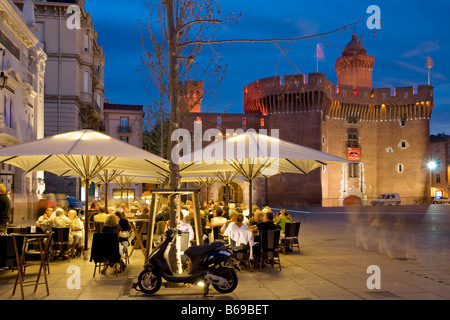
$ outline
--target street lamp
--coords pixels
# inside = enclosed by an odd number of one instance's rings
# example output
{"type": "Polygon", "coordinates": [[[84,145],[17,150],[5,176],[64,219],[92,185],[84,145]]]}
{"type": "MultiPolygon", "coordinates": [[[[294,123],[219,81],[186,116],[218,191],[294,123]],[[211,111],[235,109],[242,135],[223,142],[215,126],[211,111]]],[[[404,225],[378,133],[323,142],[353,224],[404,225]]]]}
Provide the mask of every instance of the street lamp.
{"type": "Polygon", "coordinates": [[[6,50],[1,48],[0,47],[0,51],[2,51],[2,70],[0,74],[0,90],[4,90],[2,89],[5,88],[8,78],[5,74],[4,71],[4,61],[6,50]]]}
{"type": "Polygon", "coordinates": [[[435,160],[431,160],[427,163],[427,167],[430,171],[434,171],[438,166],[437,161],[435,160]]]}

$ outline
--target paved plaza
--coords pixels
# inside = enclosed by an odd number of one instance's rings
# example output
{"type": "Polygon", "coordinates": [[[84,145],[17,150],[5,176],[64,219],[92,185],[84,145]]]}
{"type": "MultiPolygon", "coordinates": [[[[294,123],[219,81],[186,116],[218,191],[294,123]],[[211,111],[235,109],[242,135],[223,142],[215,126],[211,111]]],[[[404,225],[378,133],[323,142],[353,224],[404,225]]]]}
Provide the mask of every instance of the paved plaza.
{"type": "MultiPolygon", "coordinates": [[[[32,287],[25,287],[25,300],[32,300],[171,300],[224,301],[234,300],[260,302],[282,300],[450,300],[450,206],[442,205],[422,206],[329,208],[305,208],[290,212],[296,220],[301,221],[301,255],[297,251],[281,254],[282,271],[267,265],[260,271],[255,268],[252,272],[246,267],[238,274],[239,284],[235,291],[227,295],[218,294],[213,288],[205,298],[202,288],[196,286],[178,287],[164,286],[154,295],[147,295],[132,288],[144,264],[144,254],[140,251],[134,251],[127,269],[117,276],[110,269],[105,276],[97,273],[93,278],[94,263],[81,257],[70,260],[58,260],[50,263],[49,285],[51,294],[47,296],[44,285],[40,285],[36,293],[32,287]],[[379,266],[379,289],[368,288],[368,280],[373,274],[367,270],[371,266],[379,266]],[[73,266],[78,266],[81,274],[79,288],[75,288],[75,282],[71,280],[73,266]]],[[[20,289],[12,296],[16,272],[5,270],[0,272],[0,300],[21,300],[20,289]]],[[[31,280],[38,267],[27,268],[27,274],[31,280]]]]}

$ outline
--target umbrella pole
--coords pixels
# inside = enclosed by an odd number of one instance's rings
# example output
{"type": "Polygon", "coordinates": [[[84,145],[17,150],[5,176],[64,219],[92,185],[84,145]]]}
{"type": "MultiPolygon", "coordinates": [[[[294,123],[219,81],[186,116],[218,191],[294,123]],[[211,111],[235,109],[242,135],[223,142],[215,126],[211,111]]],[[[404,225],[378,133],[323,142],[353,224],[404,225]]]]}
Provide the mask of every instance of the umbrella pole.
{"type": "Polygon", "coordinates": [[[84,250],[88,250],[89,226],[89,218],[90,220],[89,213],[89,187],[90,183],[89,179],[85,179],[85,226],[84,224],[85,230],[85,241],[84,250]]]}
{"type": "Polygon", "coordinates": [[[108,182],[106,182],[105,185],[105,208],[107,211],[108,205],[108,182]]]}
{"type": "Polygon", "coordinates": [[[253,184],[253,179],[250,179],[249,182],[249,214],[250,216],[252,206],[253,196],[252,198],[253,184]]]}

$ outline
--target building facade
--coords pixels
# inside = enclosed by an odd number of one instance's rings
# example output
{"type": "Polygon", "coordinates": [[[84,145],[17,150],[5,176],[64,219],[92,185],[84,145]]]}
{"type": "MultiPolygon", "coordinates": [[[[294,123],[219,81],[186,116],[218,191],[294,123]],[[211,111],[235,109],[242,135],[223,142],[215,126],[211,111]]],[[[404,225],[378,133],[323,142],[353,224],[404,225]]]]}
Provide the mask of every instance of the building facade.
{"type": "MultiPolygon", "coordinates": [[[[111,104],[105,101],[104,108],[104,133],[114,138],[130,144],[139,148],[142,148],[143,144],[143,125],[144,113],[142,105],[111,104]]],[[[142,195],[142,184],[123,177],[120,184],[114,183],[110,183],[108,186],[108,199],[114,199],[115,203],[122,202],[132,204],[135,200],[140,202],[142,195]]],[[[105,191],[105,186],[100,184],[100,190],[99,194],[103,199],[105,191]]]]}
{"type": "Polygon", "coordinates": [[[435,164],[435,168],[427,166],[430,171],[431,187],[431,197],[439,196],[450,197],[449,173],[450,175],[450,135],[443,134],[433,135],[431,136],[430,155],[429,161],[435,164]]]}
{"type": "MultiPolygon", "coordinates": [[[[217,128],[225,134],[227,129],[259,130],[265,129],[269,135],[272,129],[279,129],[279,138],[355,161],[351,164],[334,164],[315,170],[307,175],[293,174],[282,174],[257,181],[253,188],[253,197],[258,205],[268,205],[278,208],[294,208],[306,205],[340,206],[350,204],[368,204],[381,193],[399,192],[405,204],[411,204],[430,196],[428,173],[423,166],[429,154],[429,122],[433,106],[433,86],[421,85],[417,87],[372,88],[372,73],[375,57],[369,56],[357,37],[353,36],[336,62],[335,67],[338,83],[334,84],[321,73],[280,77],[276,76],[255,81],[244,88],[244,114],[232,114],[191,113],[182,126],[192,131],[194,121],[201,121],[204,129],[217,128]]],[[[249,200],[245,190],[242,197],[244,202],[249,200]]],[[[223,187],[219,186],[210,188],[214,192],[223,187]]],[[[246,190],[246,186],[241,184],[241,189],[246,190]]]]}
{"type": "MultiPolygon", "coordinates": [[[[5,87],[0,90],[0,147],[5,147],[21,143],[29,142],[44,137],[44,84],[47,56],[34,33],[36,29],[33,12],[29,10],[20,11],[11,0],[0,1],[0,57],[2,65],[2,71],[8,78],[5,87]]],[[[27,173],[22,170],[7,164],[0,164],[0,182],[6,186],[13,204],[14,215],[13,222],[17,223],[24,219],[31,219],[33,212],[33,204],[36,202],[43,176],[42,173],[27,173]]]]}
{"type": "MultiPolygon", "coordinates": [[[[85,0],[48,1],[14,0],[15,4],[22,10],[31,4],[34,11],[36,29],[35,34],[47,55],[45,82],[44,135],[48,136],[88,128],[98,130],[103,123],[104,72],[105,60],[103,49],[98,43],[98,36],[95,30],[91,15],[84,8],[85,0]]],[[[71,178],[59,178],[52,174],[45,172],[45,188],[47,193],[62,194],[79,197],[79,179],[71,178]]]]}

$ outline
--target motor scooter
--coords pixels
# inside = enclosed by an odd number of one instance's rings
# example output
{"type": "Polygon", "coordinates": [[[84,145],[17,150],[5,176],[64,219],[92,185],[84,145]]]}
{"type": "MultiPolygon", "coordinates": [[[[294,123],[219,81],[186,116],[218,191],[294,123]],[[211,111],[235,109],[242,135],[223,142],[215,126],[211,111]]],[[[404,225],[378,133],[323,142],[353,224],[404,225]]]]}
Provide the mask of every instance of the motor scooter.
{"type": "Polygon", "coordinates": [[[230,293],[237,287],[238,278],[234,269],[241,271],[239,265],[233,261],[232,254],[230,246],[221,241],[214,242],[210,244],[197,246],[191,246],[183,252],[190,259],[190,268],[181,274],[174,274],[168,259],[169,255],[169,251],[172,246],[178,230],[170,228],[164,233],[165,239],[150,255],[144,269],[140,274],[137,281],[133,286],[136,290],[140,290],[148,294],[154,294],[160,289],[163,279],[169,282],[191,284],[204,283],[204,295],[208,295],[210,283],[220,293],[230,293]]]}

